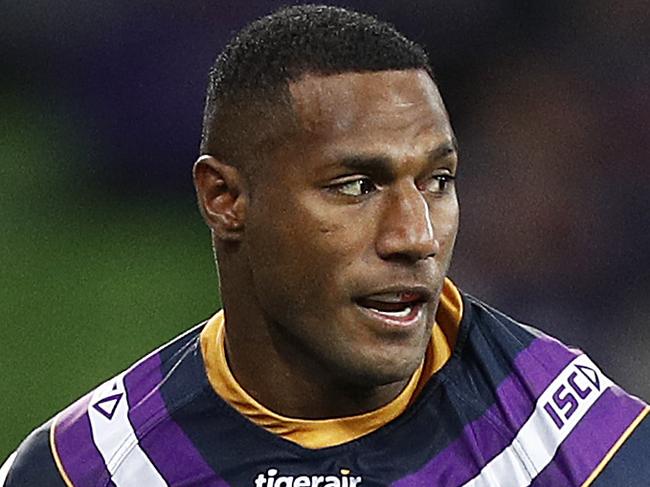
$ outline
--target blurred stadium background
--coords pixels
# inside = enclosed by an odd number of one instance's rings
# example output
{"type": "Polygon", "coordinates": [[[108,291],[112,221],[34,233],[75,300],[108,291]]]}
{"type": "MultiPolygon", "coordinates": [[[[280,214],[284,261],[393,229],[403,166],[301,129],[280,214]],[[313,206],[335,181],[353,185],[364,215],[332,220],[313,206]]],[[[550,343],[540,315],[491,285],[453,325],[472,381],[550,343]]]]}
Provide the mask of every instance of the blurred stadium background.
{"type": "MultiPolygon", "coordinates": [[[[5,458],[25,434],[75,398],[163,342],[210,315],[219,304],[208,234],[195,208],[190,169],[197,152],[207,69],[230,36],[248,21],[288,2],[226,0],[77,2],[3,1],[0,14],[0,460],[5,458]]],[[[381,1],[330,1],[376,14],[427,46],[461,146],[462,224],[452,276],[460,286],[511,314],[588,351],[615,380],[646,400],[650,399],[648,351],[650,339],[650,10],[647,2],[590,0],[533,2],[515,0],[381,1]]]]}

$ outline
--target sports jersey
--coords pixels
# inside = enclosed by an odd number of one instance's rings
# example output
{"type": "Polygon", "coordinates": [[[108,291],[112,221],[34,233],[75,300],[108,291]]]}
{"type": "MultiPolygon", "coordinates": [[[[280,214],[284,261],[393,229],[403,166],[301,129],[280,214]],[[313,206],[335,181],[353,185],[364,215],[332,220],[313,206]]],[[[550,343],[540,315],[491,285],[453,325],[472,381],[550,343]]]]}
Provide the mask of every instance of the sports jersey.
{"type": "Polygon", "coordinates": [[[0,486],[11,487],[233,486],[271,487],[468,486],[638,486],[650,484],[650,466],[645,454],[650,446],[650,423],[646,419],[648,405],[620,389],[585,354],[514,320],[469,295],[458,292],[448,280],[438,314],[459,315],[455,328],[438,319],[426,359],[398,398],[377,411],[354,417],[315,422],[281,417],[253,401],[229,374],[224,356],[217,356],[225,328],[222,315],[195,327],[90,392],[31,434],[0,470],[0,486]]]}

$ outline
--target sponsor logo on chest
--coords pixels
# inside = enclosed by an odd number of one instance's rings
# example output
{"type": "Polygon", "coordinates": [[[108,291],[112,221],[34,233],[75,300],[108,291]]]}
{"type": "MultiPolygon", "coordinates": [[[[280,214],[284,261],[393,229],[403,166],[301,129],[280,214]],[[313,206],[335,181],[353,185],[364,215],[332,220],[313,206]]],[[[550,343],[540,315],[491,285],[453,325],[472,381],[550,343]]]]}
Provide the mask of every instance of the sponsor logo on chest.
{"type": "Polygon", "coordinates": [[[339,475],[281,475],[278,470],[274,468],[270,468],[264,473],[259,473],[255,479],[254,484],[255,487],[356,487],[362,484],[362,476],[352,476],[349,470],[342,468],[339,475]]]}

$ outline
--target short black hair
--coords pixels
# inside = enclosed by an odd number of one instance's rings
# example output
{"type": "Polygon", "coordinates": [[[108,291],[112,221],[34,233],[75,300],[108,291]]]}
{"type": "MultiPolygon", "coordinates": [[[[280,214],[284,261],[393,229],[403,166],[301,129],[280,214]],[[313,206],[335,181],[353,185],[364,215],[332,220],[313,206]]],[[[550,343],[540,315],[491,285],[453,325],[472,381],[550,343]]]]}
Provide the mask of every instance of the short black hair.
{"type": "MultiPolygon", "coordinates": [[[[283,8],[248,25],[234,37],[219,56],[210,71],[201,142],[201,154],[209,154],[231,163],[236,163],[236,144],[251,142],[250,137],[241,137],[236,130],[245,130],[253,120],[258,123],[282,102],[291,102],[287,84],[308,74],[329,75],[351,72],[371,72],[391,70],[424,69],[433,77],[428,57],[423,48],[402,35],[391,25],[372,16],[337,7],[320,5],[299,5],[283,8]],[[248,122],[236,121],[248,114],[248,122]],[[252,118],[251,108],[257,105],[257,110],[252,118]]],[[[274,123],[287,123],[276,116],[271,115],[274,123]]]]}

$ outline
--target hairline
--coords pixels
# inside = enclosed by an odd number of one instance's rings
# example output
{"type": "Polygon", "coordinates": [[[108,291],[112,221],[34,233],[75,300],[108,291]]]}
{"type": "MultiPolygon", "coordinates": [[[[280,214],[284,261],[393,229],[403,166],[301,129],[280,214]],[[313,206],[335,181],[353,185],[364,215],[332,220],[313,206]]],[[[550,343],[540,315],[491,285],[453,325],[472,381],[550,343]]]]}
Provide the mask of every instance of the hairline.
{"type": "MultiPolygon", "coordinates": [[[[303,129],[299,115],[296,109],[296,98],[291,87],[302,82],[307,78],[322,78],[343,77],[349,75],[362,75],[392,72],[422,72],[427,74],[430,80],[437,89],[438,85],[428,65],[401,69],[363,70],[348,70],[333,72],[320,72],[316,70],[307,70],[294,77],[288,77],[271,85],[256,89],[252,93],[244,90],[237,99],[231,99],[224,103],[230,105],[228,111],[242,109],[242,105],[258,110],[258,114],[268,115],[268,111],[274,111],[276,115],[284,115],[293,125],[286,130],[279,131],[277,120],[271,121],[263,117],[256,117],[254,113],[227,115],[223,118],[231,121],[238,120],[246,125],[254,118],[253,125],[265,124],[270,129],[269,134],[255,141],[252,151],[243,151],[249,155],[261,148],[272,149],[277,143],[282,142],[287,134],[293,135],[292,129],[297,130],[303,129]]],[[[243,161],[230,161],[216,150],[210,150],[210,148],[202,148],[201,155],[208,155],[219,158],[224,163],[239,167],[244,170],[251,163],[243,161]]]]}

